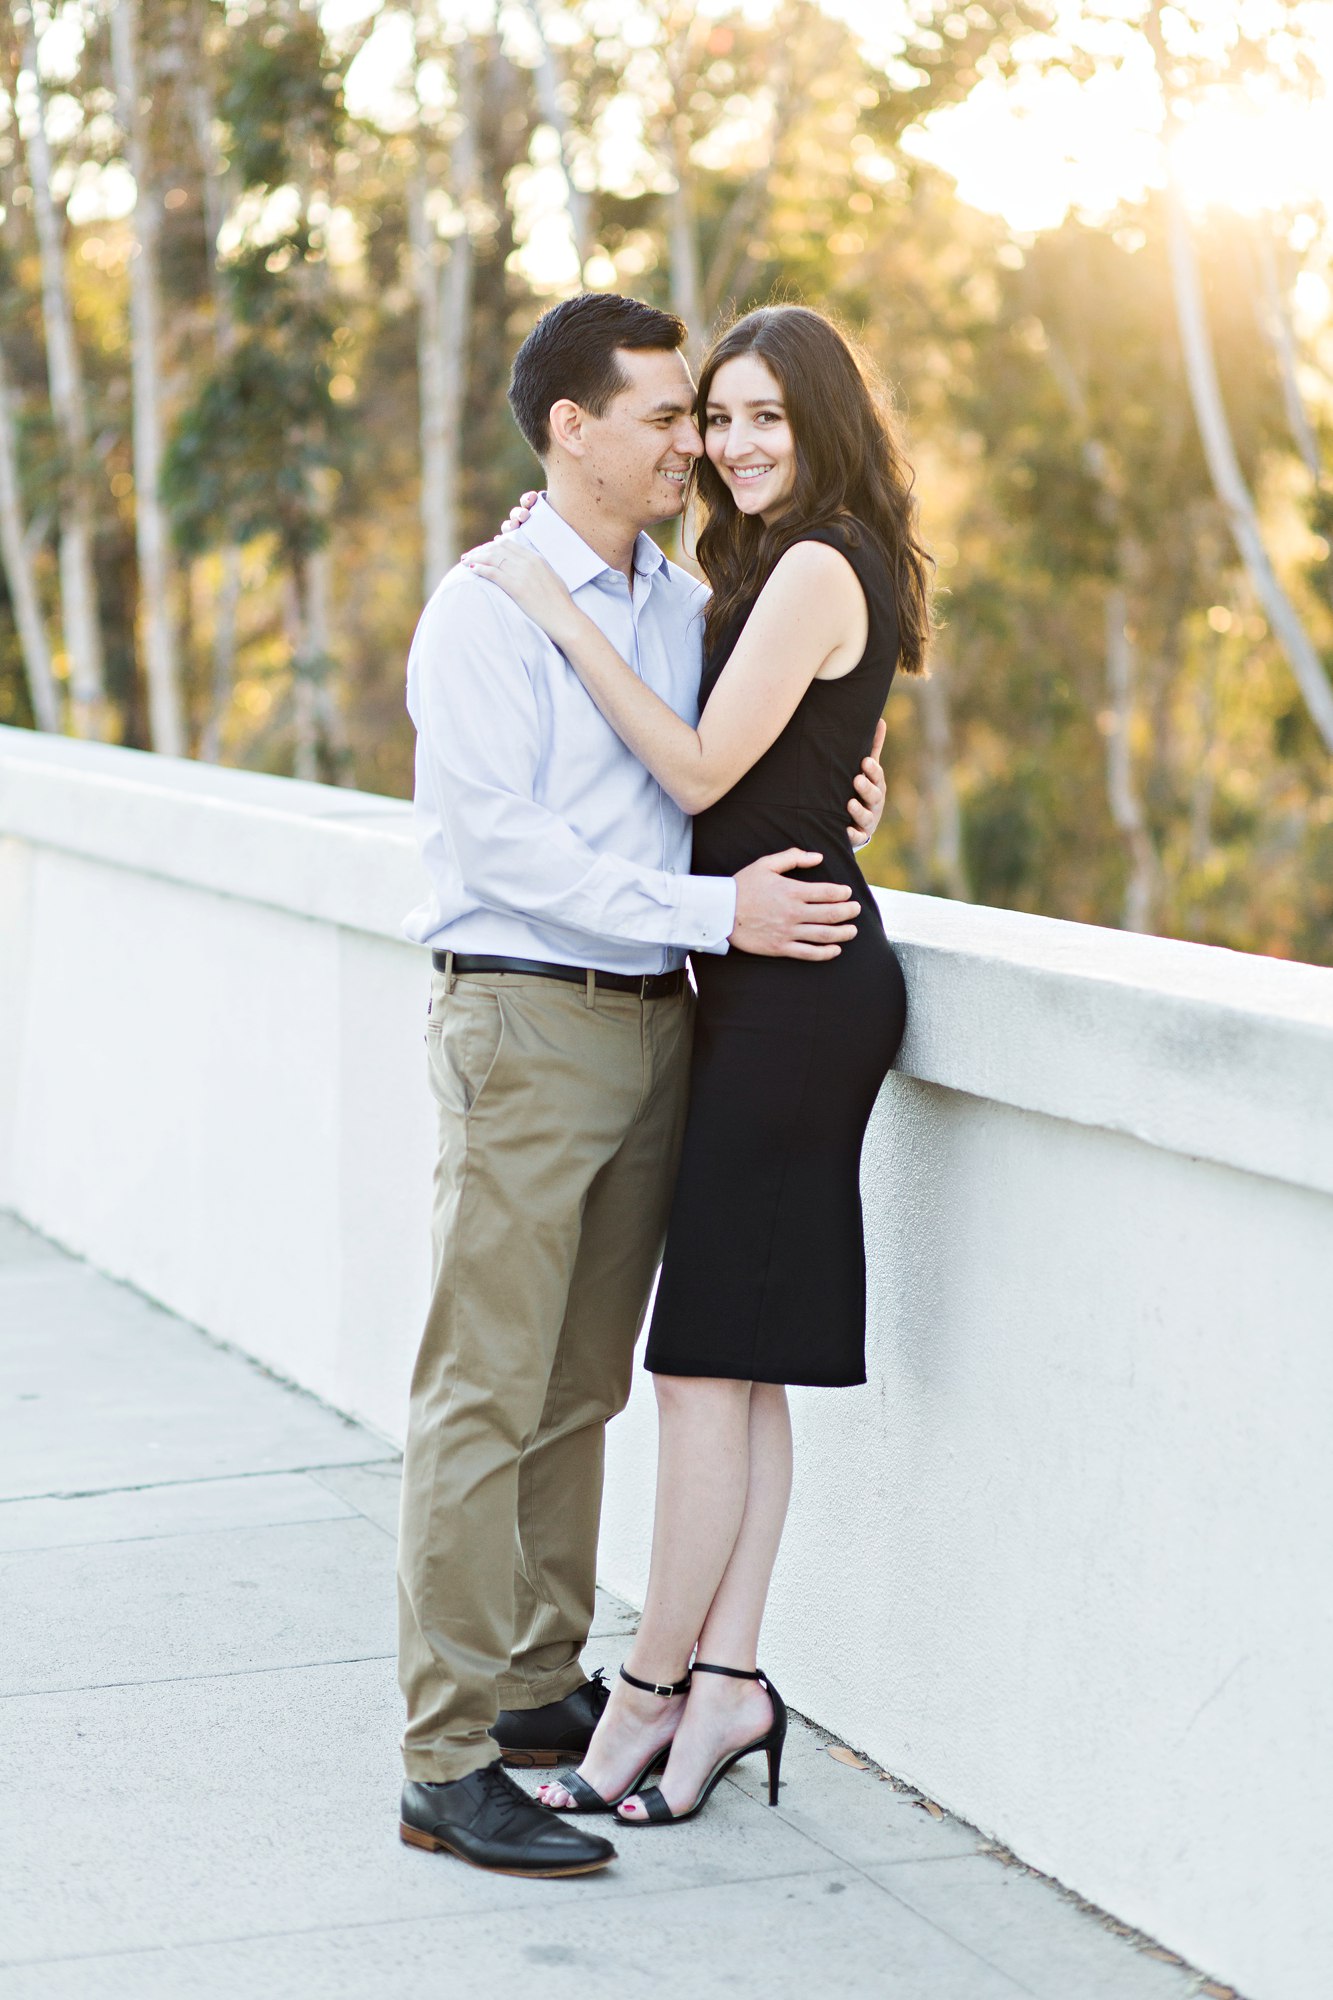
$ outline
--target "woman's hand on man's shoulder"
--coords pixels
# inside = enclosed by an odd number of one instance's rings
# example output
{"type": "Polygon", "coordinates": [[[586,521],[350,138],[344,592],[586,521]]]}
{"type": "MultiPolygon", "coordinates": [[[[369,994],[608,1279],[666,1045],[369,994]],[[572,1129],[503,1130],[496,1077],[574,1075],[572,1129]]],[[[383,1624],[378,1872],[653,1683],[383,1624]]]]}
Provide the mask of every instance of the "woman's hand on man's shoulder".
{"type": "Polygon", "coordinates": [[[528,521],[540,495],[536,490],[529,490],[521,494],[519,502],[512,507],[508,516],[501,524],[500,533],[506,534],[523,525],[528,521]]]}

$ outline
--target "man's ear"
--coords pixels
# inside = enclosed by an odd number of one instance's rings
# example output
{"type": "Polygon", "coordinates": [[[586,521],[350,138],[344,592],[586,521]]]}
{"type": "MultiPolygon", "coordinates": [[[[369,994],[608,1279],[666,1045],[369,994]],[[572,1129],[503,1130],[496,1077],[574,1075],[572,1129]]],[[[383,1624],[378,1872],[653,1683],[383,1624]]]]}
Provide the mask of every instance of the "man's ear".
{"type": "Polygon", "coordinates": [[[584,433],[585,413],[579,405],[570,399],[561,399],[552,406],[547,416],[552,442],[575,457],[583,457],[587,449],[584,433]]]}

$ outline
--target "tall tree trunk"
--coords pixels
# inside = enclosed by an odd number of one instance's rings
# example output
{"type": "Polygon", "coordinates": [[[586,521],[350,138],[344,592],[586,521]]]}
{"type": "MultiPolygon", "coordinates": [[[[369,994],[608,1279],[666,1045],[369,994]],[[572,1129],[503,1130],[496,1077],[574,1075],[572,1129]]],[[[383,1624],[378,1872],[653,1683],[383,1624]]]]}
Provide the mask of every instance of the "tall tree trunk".
{"type": "MultiPolygon", "coordinates": [[[[196,80],[188,95],[189,113],[202,174],[203,209],[207,238],[216,345],[220,355],[229,354],[236,344],[236,328],[228,287],[218,261],[217,242],[230,203],[226,167],[217,147],[214,129],[215,114],[210,75],[206,10],[200,9],[197,28],[199,56],[196,80]]],[[[232,541],[222,549],[221,578],[212,609],[211,696],[200,733],[198,755],[205,761],[220,762],[223,720],[231,703],[234,689],[238,615],[242,585],[241,549],[232,541]]]]}
{"type": "Polygon", "coordinates": [[[1104,724],[1108,802],[1112,820],[1125,844],[1127,883],[1121,927],[1138,932],[1149,931],[1160,875],[1158,856],[1136,784],[1133,757],[1133,727],[1136,707],[1135,662],[1129,626],[1131,580],[1142,578],[1142,554],[1123,528],[1122,478],[1118,465],[1102,439],[1094,431],[1083,385],[1064,348],[1047,333],[1045,354],[1054,379],[1078,428],[1085,469],[1097,487],[1100,518],[1117,536],[1116,575],[1107,590],[1104,606],[1104,644],[1106,687],[1104,724]]]}
{"type": "Polygon", "coordinates": [[[1190,791],[1188,854],[1191,866],[1197,871],[1205,869],[1213,850],[1212,821],[1215,780],[1216,686],[1218,672],[1215,641],[1205,656],[1202,682],[1196,708],[1200,740],[1200,751],[1194,762],[1190,791]]]}
{"type": "MultiPolygon", "coordinates": [[[[1333,514],[1333,490],[1325,479],[1317,436],[1299,379],[1297,351],[1286,290],[1279,272],[1277,253],[1270,224],[1262,217],[1257,225],[1260,268],[1265,297],[1264,324],[1277,366],[1291,436],[1313,484],[1313,504],[1308,518],[1326,539],[1333,514]]],[[[1319,581],[1325,601],[1333,606],[1333,549],[1324,555],[1319,581]]]]}
{"type": "Polygon", "coordinates": [[[1125,843],[1129,862],[1121,926],[1129,931],[1148,932],[1151,928],[1157,881],[1157,859],[1134,778],[1132,732],[1135,703],[1135,655],[1128,624],[1129,601],[1125,586],[1118,582],[1107,589],[1104,614],[1107,699],[1105,730],[1108,797],[1113,820],[1125,843]]]}
{"type": "Polygon", "coordinates": [[[287,571],[283,581],[284,623],[292,658],[291,710],[293,725],[293,776],[303,780],[351,784],[351,752],[342,715],[337,703],[331,675],[330,629],[332,554],[327,547],[313,551],[287,571]]]}
{"type": "Polygon", "coordinates": [[[1312,479],[1318,485],[1321,479],[1319,447],[1299,383],[1295,340],[1283,286],[1280,280],[1271,227],[1265,219],[1257,227],[1258,258],[1264,291],[1263,323],[1277,364],[1285,410],[1294,443],[1312,479]]]}
{"type": "MultiPolygon", "coordinates": [[[[305,483],[309,526],[320,534],[315,546],[289,557],[295,735],[294,771],[301,778],[327,777],[337,784],[351,783],[346,733],[332,680],[337,666],[332,647],[333,555],[329,537],[336,478],[325,465],[308,470],[305,483]]],[[[289,136],[292,176],[299,196],[301,220],[308,238],[313,229],[311,214],[317,190],[329,186],[333,165],[315,138],[313,126],[306,125],[289,136]]],[[[307,300],[322,309],[328,300],[329,272],[327,257],[301,256],[293,273],[307,300]]],[[[279,10],[291,15],[301,10],[301,0],[278,0],[279,10]]]]}
{"type": "Polygon", "coordinates": [[[197,754],[202,761],[217,763],[221,761],[223,719],[230,705],[234,683],[237,618],[241,589],[241,551],[233,544],[227,544],[221,552],[221,574],[219,586],[212,603],[211,690],[208,706],[200,731],[197,754]]]}
{"type": "Polygon", "coordinates": [[[284,575],[282,587],[285,629],[293,667],[291,698],[293,730],[293,775],[301,780],[316,781],[320,778],[318,693],[309,614],[311,599],[308,557],[301,564],[290,567],[284,575]]]}
{"type": "Polygon", "coordinates": [[[33,554],[25,527],[15,412],[3,353],[0,349],[0,548],[34,716],[38,729],[55,733],[60,727],[60,703],[36,581],[33,554]]]}
{"type": "Polygon", "coordinates": [[[1188,218],[1178,189],[1172,186],[1167,193],[1170,256],[1178,322],[1192,402],[1212,482],[1255,593],[1295,676],[1307,708],[1326,749],[1333,753],[1333,690],[1318,653],[1296,609],[1279,580],[1265,544],[1257,510],[1241,471],[1221,394],[1206,319],[1200,276],[1188,218]]]}
{"type": "Polygon", "coordinates": [[[698,366],[706,341],[696,222],[689,184],[688,132],[684,118],[674,106],[667,122],[672,186],[668,199],[668,227],[672,308],[688,329],[688,358],[693,366],[698,366]]]}
{"type": "Polygon", "coordinates": [[[572,235],[581,278],[593,250],[591,204],[586,193],[576,187],[571,172],[571,122],[561,99],[563,76],[559,59],[548,38],[540,0],[526,0],[526,9],[538,36],[539,57],[535,73],[536,95],[543,120],[553,128],[558,138],[572,235]]]}
{"type": "Polygon", "coordinates": [[[964,858],[961,809],[954,777],[952,731],[947,687],[942,668],[937,664],[932,673],[909,682],[917,697],[922,723],[925,823],[928,830],[928,844],[924,858],[931,891],[962,901],[970,900],[971,892],[964,858]]]}
{"type": "MultiPolygon", "coordinates": [[[[701,285],[701,319],[706,326],[712,324],[728,301],[741,301],[759,266],[747,246],[759,232],[773,200],[771,177],[763,172],[747,177],[714,232],[712,252],[701,285]]],[[[795,78],[790,39],[782,33],[783,22],[780,14],[774,21],[774,56],[765,82],[775,110],[767,143],[769,159],[776,157],[807,101],[804,85],[795,78]]]]}
{"type": "MultiPolygon", "coordinates": [[[[1317,651],[1295,607],[1278,578],[1266,546],[1256,508],[1239,463],[1217,375],[1196,252],[1186,207],[1175,175],[1168,172],[1166,195],[1169,253],[1178,328],[1192,404],[1212,483],[1261,608],[1289,663],[1309,713],[1326,749],[1333,754],[1333,688],[1317,651]]],[[[1143,24],[1153,48],[1167,108],[1166,133],[1168,144],[1177,128],[1161,26],[1162,0],[1157,0],[1143,24]]]]}
{"type": "Polygon", "coordinates": [[[428,212],[429,185],[424,156],[425,134],[420,136],[418,162],[409,193],[409,217],[418,305],[418,351],[424,594],[427,598],[459,557],[463,414],[469,357],[475,257],[467,214],[477,183],[475,48],[469,40],[456,45],[454,64],[458,124],[451,150],[451,195],[464,214],[463,226],[446,243],[441,240],[428,212]]]}
{"type": "Polygon", "coordinates": [[[160,213],[151,178],[140,91],[138,51],[139,0],[116,0],[110,18],[112,53],[120,120],[136,191],[134,222],[137,244],[129,265],[136,545],[138,558],[139,608],[149,700],[151,741],[157,752],[177,757],[186,754],[175,631],[171,606],[171,567],[168,528],[160,491],[163,431],[159,350],[161,318],[159,261],[160,213]]]}
{"type": "Polygon", "coordinates": [[[59,516],[59,558],[64,642],[68,660],[71,718],[75,734],[96,737],[105,734],[107,723],[103,653],[93,555],[94,536],[86,404],[64,261],[61,226],[52,191],[52,166],[45,124],[45,96],[39,73],[36,33],[30,13],[23,34],[22,64],[33,76],[37,108],[23,135],[30,175],[40,256],[43,320],[52,410],[66,460],[59,516]]]}
{"type": "Polygon", "coordinates": [[[312,552],[305,567],[305,627],[307,655],[313,675],[315,693],[314,706],[325,777],[337,786],[353,784],[351,748],[333,670],[332,627],[333,552],[328,543],[312,552]]]}

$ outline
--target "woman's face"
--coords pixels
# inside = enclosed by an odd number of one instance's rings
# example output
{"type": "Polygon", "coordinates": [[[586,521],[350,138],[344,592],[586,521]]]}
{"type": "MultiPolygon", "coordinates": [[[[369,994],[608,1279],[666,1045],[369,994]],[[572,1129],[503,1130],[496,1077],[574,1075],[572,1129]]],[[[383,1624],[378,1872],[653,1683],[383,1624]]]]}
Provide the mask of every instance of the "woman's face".
{"type": "Polygon", "coordinates": [[[703,427],[706,453],[741,512],[771,521],[781,512],[795,489],[796,451],[780,384],[763,360],[753,353],[733,357],[719,367],[709,387],[703,427]]]}

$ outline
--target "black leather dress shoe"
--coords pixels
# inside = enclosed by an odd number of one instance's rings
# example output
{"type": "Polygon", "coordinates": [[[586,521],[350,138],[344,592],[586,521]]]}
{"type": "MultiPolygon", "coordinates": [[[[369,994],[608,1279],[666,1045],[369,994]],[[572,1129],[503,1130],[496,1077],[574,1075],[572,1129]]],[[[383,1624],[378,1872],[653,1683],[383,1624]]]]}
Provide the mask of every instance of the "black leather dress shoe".
{"type": "Polygon", "coordinates": [[[404,1842],[432,1851],[446,1851],[476,1867],[511,1875],[547,1878],[586,1873],[600,1869],[617,1857],[610,1841],[581,1832],[535,1802],[504,1772],[498,1761],[462,1779],[445,1783],[406,1782],[401,1799],[400,1836],[404,1842]]]}
{"type": "Polygon", "coordinates": [[[504,1762],[513,1767],[546,1768],[579,1761],[587,1751],[593,1732],[607,1705],[610,1693],[601,1670],[596,1670],[590,1680],[563,1699],[530,1710],[502,1710],[489,1733],[500,1744],[504,1762]]]}

